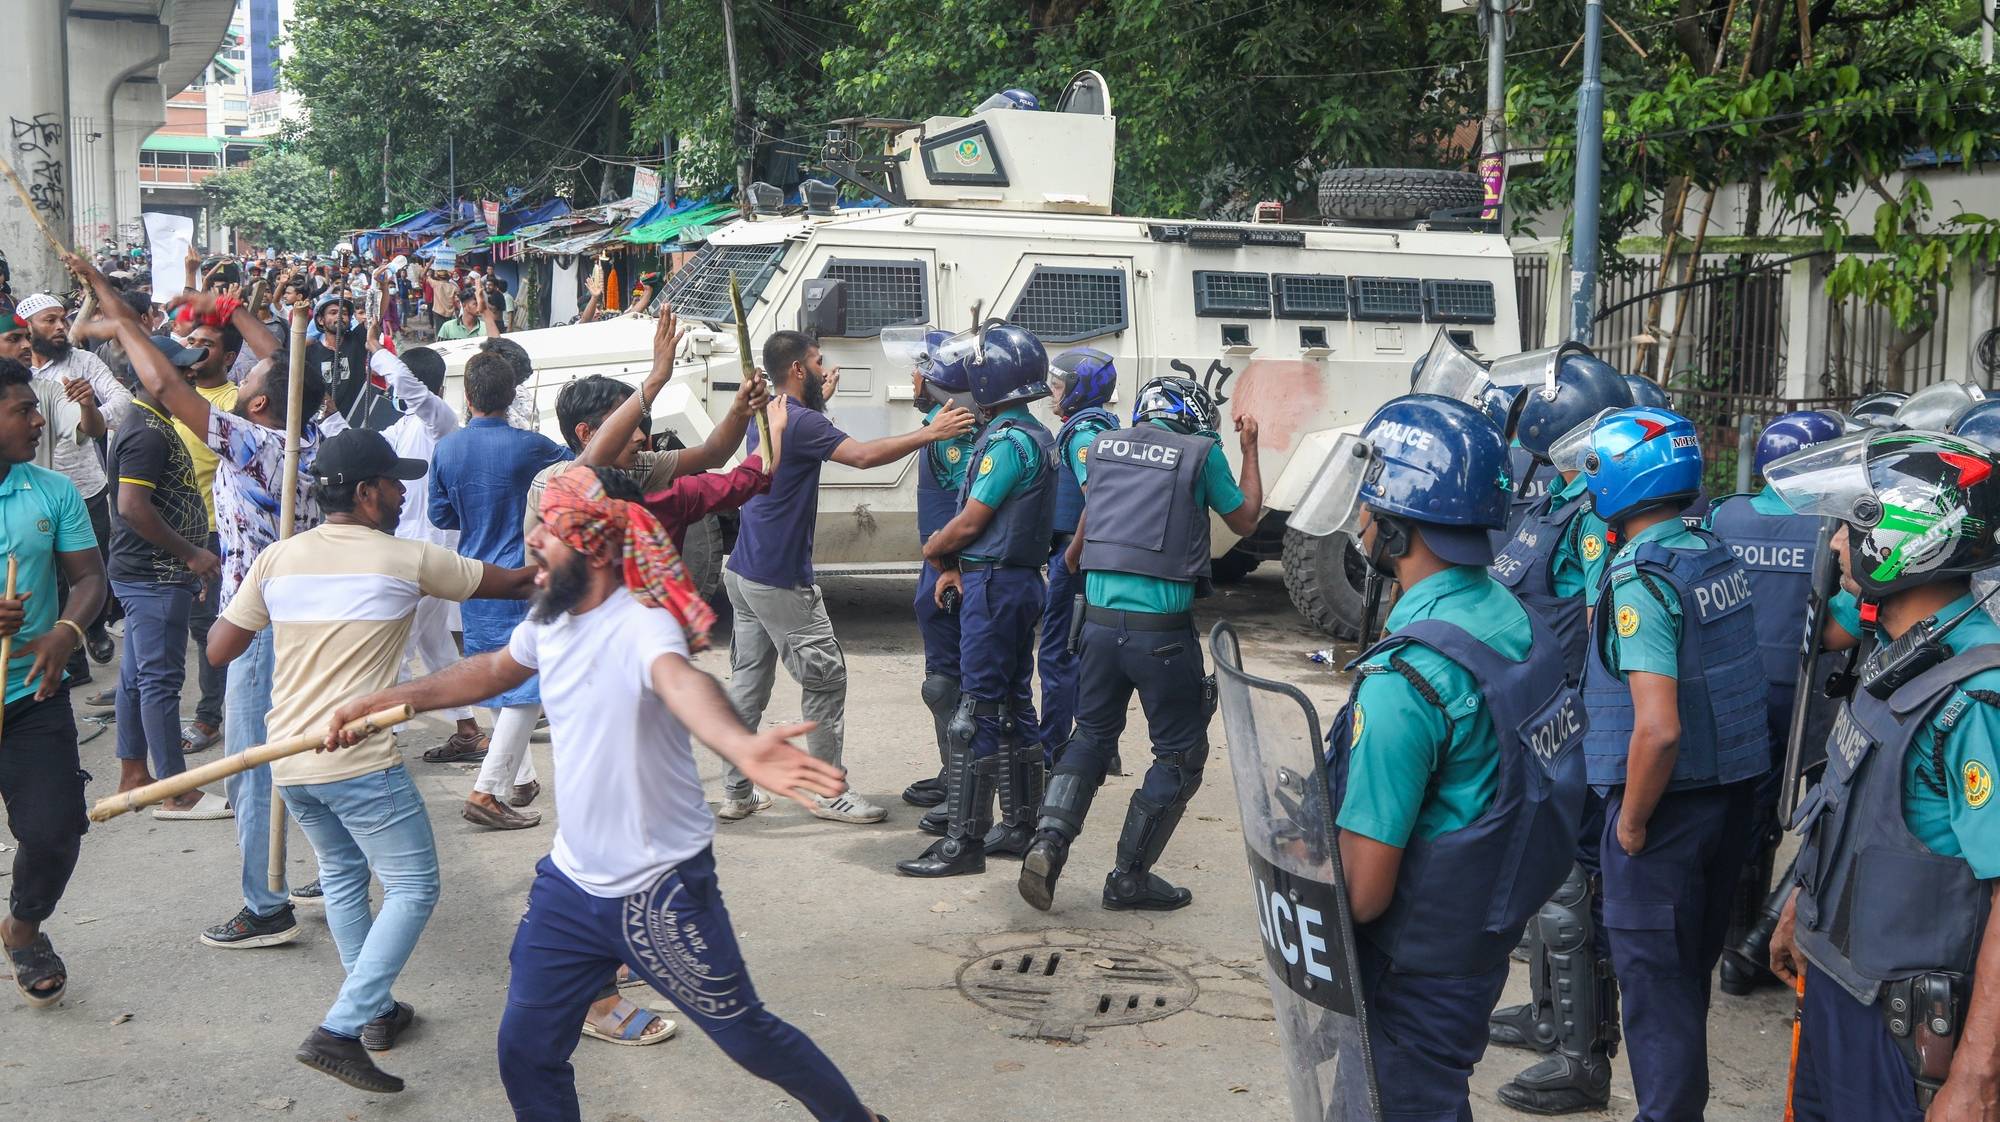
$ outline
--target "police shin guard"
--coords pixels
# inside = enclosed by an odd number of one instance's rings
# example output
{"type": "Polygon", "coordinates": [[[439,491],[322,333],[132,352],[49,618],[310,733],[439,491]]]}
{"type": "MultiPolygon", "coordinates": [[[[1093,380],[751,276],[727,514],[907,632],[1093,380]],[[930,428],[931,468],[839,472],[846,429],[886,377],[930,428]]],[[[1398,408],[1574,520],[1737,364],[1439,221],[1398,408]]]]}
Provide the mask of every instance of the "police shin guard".
{"type": "MultiPolygon", "coordinates": [[[[985,851],[988,856],[1024,857],[1033,838],[1035,821],[1043,792],[1043,752],[1040,743],[1026,741],[1017,735],[1010,735],[997,761],[999,814],[995,828],[985,836],[985,851]]],[[[1010,721],[1010,727],[1018,732],[1019,724],[1010,721]]]]}
{"type": "Polygon", "coordinates": [[[1542,938],[1541,926],[1538,917],[1530,920],[1526,928],[1526,951],[1530,972],[1530,1000],[1526,1003],[1498,1008],[1489,1015],[1489,1043],[1503,1047],[1525,1048],[1546,1053],[1554,1048],[1556,1032],[1553,1015],[1553,999],[1547,953],[1542,938]]]}
{"type": "MultiPolygon", "coordinates": [[[[921,779],[909,785],[901,795],[908,805],[930,808],[942,806],[946,797],[945,759],[947,754],[947,728],[960,699],[960,685],[957,679],[939,675],[930,675],[925,678],[921,688],[922,699],[933,716],[935,734],[940,760],[940,769],[937,777],[921,779]]],[[[940,811],[936,830],[925,831],[942,835],[944,817],[940,811]]],[[[929,822],[931,815],[926,815],[923,822],[929,822]]]]}
{"type": "Polygon", "coordinates": [[[1185,802],[1180,800],[1163,807],[1149,800],[1142,791],[1134,791],[1116,850],[1116,866],[1107,877],[1102,896],[1103,907],[1112,910],[1176,910],[1190,903],[1193,895],[1187,889],[1176,887],[1150,871],[1171,837],[1185,809],[1185,802]]]}
{"type": "MultiPolygon", "coordinates": [[[[1744,996],[1761,986],[1782,984],[1768,969],[1770,942],[1791,889],[1796,863],[1795,858],[1793,863],[1761,899],[1758,911],[1740,938],[1730,941],[1720,963],[1720,988],[1731,995],[1744,996]]],[[[1752,865],[1760,887],[1768,885],[1776,852],[1767,850],[1763,858],[1752,865]]]]}
{"type": "Polygon", "coordinates": [[[1099,784],[1088,775],[1060,770],[1050,777],[1032,839],[1024,855],[1018,886],[1022,897],[1038,910],[1047,911],[1052,908],[1055,886],[1065,863],[1070,845],[1079,834],[1099,784]]]}
{"type": "Polygon", "coordinates": [[[1591,900],[1596,887],[1581,867],[1573,867],[1569,877],[1536,918],[1543,942],[1552,997],[1553,1052],[1498,1089],[1497,1097],[1508,1107],[1530,1114],[1553,1115],[1603,1109],[1609,1102],[1611,1056],[1616,1044],[1616,993],[1609,962],[1597,958],[1591,900]]]}
{"type": "Polygon", "coordinates": [[[975,725],[973,700],[963,699],[954,715],[948,731],[947,775],[948,791],[945,807],[949,822],[944,836],[929,846],[919,857],[897,863],[898,870],[905,875],[931,878],[980,873],[985,870],[984,838],[990,826],[994,766],[999,757],[975,761],[972,747],[975,725]]]}

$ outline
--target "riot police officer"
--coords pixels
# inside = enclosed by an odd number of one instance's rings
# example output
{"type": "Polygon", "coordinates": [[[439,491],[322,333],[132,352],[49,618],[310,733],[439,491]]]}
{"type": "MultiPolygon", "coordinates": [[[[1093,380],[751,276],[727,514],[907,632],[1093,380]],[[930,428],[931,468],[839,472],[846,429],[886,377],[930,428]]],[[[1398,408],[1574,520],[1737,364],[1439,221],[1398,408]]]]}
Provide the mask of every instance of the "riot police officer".
{"type": "Polygon", "coordinates": [[[961,371],[985,424],[960,487],[958,512],[923,548],[927,564],[938,568],[934,598],[941,609],[954,592],[960,593],[960,701],[947,727],[947,832],[917,857],[897,864],[905,876],[938,877],[983,872],[994,790],[999,791],[1003,826],[1025,831],[1039,800],[1042,771],[1041,747],[1030,693],[1035,629],[1047,599],[1041,574],[1055,517],[1054,436],[1027,410],[1030,402],[1049,395],[1047,354],[1035,335],[1015,325],[994,320],[937,346],[937,363],[961,371]]]}
{"type": "Polygon", "coordinates": [[[1780,460],[1767,473],[1767,484],[1799,512],[1837,518],[1844,524],[1832,541],[1848,589],[1872,604],[1885,645],[1871,654],[1827,741],[1827,770],[1800,807],[1799,888],[1786,906],[1771,946],[1771,968],[1788,981],[1805,974],[1791,1114],[1802,1122],[1863,1118],[1885,1122],[1953,1122],[1990,1117],[1995,1096],[1994,962],[2000,961],[2000,935],[1987,923],[2000,871],[2000,819],[1989,818],[2000,749],[2000,630],[1972,596],[1970,575],[2000,560],[1991,528],[2000,523],[2000,463],[1982,446],[1943,433],[1862,433],[1780,460]]]}
{"type": "MultiPolygon", "coordinates": [[[[913,605],[924,647],[925,674],[920,693],[932,716],[940,761],[938,776],[918,780],[904,789],[902,799],[911,806],[937,808],[946,800],[945,763],[948,757],[946,729],[960,699],[960,627],[956,608],[941,605],[935,593],[939,569],[926,563],[922,569],[913,605]]],[[[919,456],[917,521],[921,545],[951,521],[957,510],[957,500],[978,435],[976,430],[953,439],[929,444],[919,456]]],[[[911,357],[915,407],[925,410],[927,426],[947,405],[974,408],[962,363],[947,367],[935,361],[935,347],[950,337],[942,331],[930,331],[916,344],[920,349],[911,357]]],[[[922,820],[937,818],[936,831],[943,832],[942,812],[934,811],[922,820]]]]}
{"type": "Polygon", "coordinates": [[[1232,479],[1215,430],[1220,418],[1209,394],[1190,379],[1166,376],[1147,383],[1136,399],[1131,427],[1100,435],[1088,454],[1088,499],[1066,559],[1084,574],[1086,605],[1080,631],[1076,730],[1052,775],[1018,883],[1024,899],[1041,911],[1052,907],[1056,883],[1123,732],[1127,707],[1135,689],[1147,720],[1154,760],[1131,800],[1101,901],[1109,909],[1173,910],[1189,904],[1192,894],[1151,872],[1200,783],[1208,750],[1209,688],[1192,616],[1195,582],[1209,564],[1209,510],[1218,513],[1233,532],[1247,536],[1259,523],[1263,494],[1253,417],[1235,419],[1243,456],[1239,479],[1232,479]]]}
{"type": "Polygon", "coordinates": [[[1062,559],[1076,530],[1084,503],[1083,487],[1088,449],[1099,434],[1120,428],[1118,417],[1104,407],[1115,391],[1117,374],[1112,356],[1100,350],[1079,347],[1058,355],[1051,363],[1050,382],[1055,415],[1061,423],[1055,442],[1063,467],[1057,476],[1055,531],[1049,555],[1047,603],[1042,622],[1038,667],[1041,684],[1041,738],[1048,766],[1053,768],[1072,731],[1076,706],[1076,656],[1070,652],[1068,640],[1077,581],[1062,559]]]}
{"type": "Polygon", "coordinates": [[[1343,529],[1355,537],[1368,564],[1403,589],[1388,619],[1389,635],[1362,656],[1350,701],[1330,727],[1328,766],[1377,1082],[1395,1101],[1397,1119],[1469,1120],[1467,1077],[1487,1046],[1485,1019],[1506,982],[1509,956],[1527,922],[1571,869],[1586,787],[1582,758],[1583,706],[1554,630],[1485,569],[1493,555],[1487,531],[1503,524],[1507,510],[1506,449],[1499,431],[1464,401],[1413,394],[1382,407],[1357,437],[1337,443],[1326,471],[1345,471],[1352,485],[1314,486],[1312,498],[1340,512],[1312,527],[1316,514],[1303,504],[1291,523],[1306,529],[1343,529]]]}
{"type": "MultiPolygon", "coordinates": [[[[1703,525],[1728,546],[1746,568],[1757,607],[1759,654],[1767,680],[1766,715],[1772,750],[1772,769],[1758,789],[1752,847],[1732,906],[1731,933],[1719,974],[1720,987],[1729,994],[1745,995],[1771,977],[1764,968],[1769,948],[1738,944],[1756,923],[1770,883],[1783,824],[1776,819],[1784,747],[1789,740],[1800,661],[1800,643],[1805,627],[1821,520],[1799,516],[1769,487],[1760,492],[1727,495],[1710,509],[1703,525]]],[[[1822,411],[1797,411],[1778,416],[1759,434],[1753,453],[1753,471],[1760,476],[1770,463],[1800,449],[1836,438],[1844,432],[1844,419],[1822,411]]],[[[1810,716],[1831,715],[1831,705],[1822,704],[1809,707],[1810,716]]],[[[1824,740],[1825,722],[1820,722],[1819,739],[1824,740]]]]}
{"type": "Polygon", "coordinates": [[[1590,782],[1607,799],[1601,857],[1604,923],[1620,990],[1640,1122],[1701,1118],[1708,1096],[1706,1029],[1709,979],[1723,948],[1731,895],[1749,845],[1756,783],[1771,766],[1764,683],[1748,574],[1732,552],[1706,531],[1689,529],[1679,516],[1701,489],[1702,457],[1694,424],[1668,410],[1635,407],[1613,413],[1551,452],[1556,467],[1581,465],[1597,512],[1610,525],[1617,548],[1594,612],[1583,687],[1589,722],[1584,751],[1590,782]]]}

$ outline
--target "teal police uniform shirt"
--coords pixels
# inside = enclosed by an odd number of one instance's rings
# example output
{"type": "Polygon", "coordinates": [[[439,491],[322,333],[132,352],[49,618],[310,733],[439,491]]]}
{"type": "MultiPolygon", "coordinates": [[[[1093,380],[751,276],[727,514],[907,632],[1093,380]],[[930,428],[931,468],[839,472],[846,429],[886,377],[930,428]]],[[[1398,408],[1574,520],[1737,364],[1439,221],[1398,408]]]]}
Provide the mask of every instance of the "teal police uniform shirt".
{"type": "Polygon", "coordinates": [[[29,592],[23,625],[15,637],[14,656],[6,667],[4,701],[9,704],[34,692],[25,678],[33,664],[33,655],[22,653],[23,646],[54,628],[61,606],[57,590],[58,553],[94,550],[97,544],[83,499],[66,476],[28,463],[13,464],[0,484],[0,552],[16,558],[16,592],[29,592]]]}
{"type": "MultiPolygon", "coordinates": [[[[1086,602],[1092,606],[1117,610],[1159,614],[1175,614],[1190,611],[1194,600],[1194,584],[1190,581],[1176,581],[1129,573],[1088,571],[1085,575],[1086,602]]],[[[1203,432],[1213,441],[1200,473],[1199,500],[1215,513],[1227,516],[1240,508],[1246,499],[1232,476],[1217,433],[1203,432]]],[[[1079,480],[1087,485],[1087,468],[1087,464],[1078,467],[1079,480]]]]}
{"type": "MultiPolygon", "coordinates": [[[[975,430],[932,446],[932,453],[926,455],[926,464],[938,470],[934,471],[942,488],[954,496],[962,485],[978,435],[975,430]]],[[[924,426],[930,425],[945,407],[937,404],[925,415],[924,426]]]]}
{"type": "MultiPolygon", "coordinates": [[[[974,474],[968,498],[997,510],[1009,499],[1034,481],[1041,465],[1040,450],[1026,433],[1002,433],[988,443],[979,464],[967,466],[974,474]]],[[[1017,405],[995,415],[989,426],[1012,418],[1039,426],[1025,405],[1017,405]]],[[[993,558],[966,552],[964,559],[987,562],[993,558]]]]}
{"type": "Polygon", "coordinates": [[[1830,621],[1856,639],[1864,637],[1864,625],[1862,621],[1860,603],[1855,595],[1843,588],[1829,599],[1827,610],[1830,621]]]}
{"type": "MultiPolygon", "coordinates": [[[[1606,523],[1587,507],[1572,519],[1562,541],[1558,543],[1553,561],[1552,576],[1555,593],[1565,597],[1592,597],[1601,585],[1603,573],[1610,557],[1606,523]]],[[[1574,479],[1553,488],[1555,499],[1551,511],[1558,511],[1573,502],[1587,501],[1587,480],[1579,472],[1574,479]]]]}
{"type": "MultiPolygon", "coordinates": [[[[1626,567],[1612,572],[1612,621],[1606,629],[1605,665],[1623,676],[1633,670],[1677,678],[1682,628],[1682,607],[1672,586],[1661,579],[1643,577],[1635,567],[1626,567]]],[[[1633,535],[1620,549],[1631,549],[1651,540],[1669,549],[1699,551],[1708,547],[1677,517],[1669,518],[1633,535]]]]}
{"type": "Polygon", "coordinates": [[[1113,424],[1100,418],[1091,418],[1078,423],[1061,450],[1064,462],[1075,477],[1080,486],[1087,486],[1088,462],[1088,451],[1096,437],[1115,428],[1113,424]]]}
{"type": "MultiPolygon", "coordinates": [[[[1492,721],[1476,680],[1462,666],[1426,646],[1410,643],[1368,659],[1356,686],[1346,792],[1337,819],[1338,827],[1400,849],[1414,837],[1425,841],[1468,825],[1485,812],[1497,790],[1498,747],[1492,721]],[[1390,663],[1391,655],[1404,661],[1435,691],[1446,713],[1425,699],[1390,663]]],[[[1482,567],[1456,566],[1431,575],[1403,593],[1386,622],[1391,634],[1417,621],[1435,619],[1455,624],[1512,661],[1526,658],[1532,641],[1529,618],[1517,599],[1482,567]]]]}

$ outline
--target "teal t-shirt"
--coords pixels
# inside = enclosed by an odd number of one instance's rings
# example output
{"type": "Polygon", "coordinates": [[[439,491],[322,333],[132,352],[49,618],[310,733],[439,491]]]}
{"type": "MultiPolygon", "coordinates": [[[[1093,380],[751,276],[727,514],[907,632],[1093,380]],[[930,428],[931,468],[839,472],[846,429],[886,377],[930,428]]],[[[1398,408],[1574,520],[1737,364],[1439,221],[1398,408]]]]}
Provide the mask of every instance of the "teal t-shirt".
{"type": "MultiPolygon", "coordinates": [[[[1677,678],[1683,614],[1675,589],[1662,580],[1643,578],[1635,567],[1627,565],[1612,570],[1612,619],[1605,629],[1604,665],[1620,673],[1642,671],[1677,678]]],[[[1673,516],[1645,529],[1621,545],[1621,552],[1650,541],[1669,549],[1699,551],[1708,547],[1680,518],[1673,516]]]]}
{"type": "MultiPolygon", "coordinates": [[[[953,439],[931,445],[924,454],[927,469],[932,470],[941,487],[955,496],[962,484],[970,463],[970,457],[977,441],[977,431],[973,430],[953,439]]],[[[923,423],[928,427],[943,410],[945,406],[935,405],[927,414],[923,423]]]]}
{"type": "MultiPolygon", "coordinates": [[[[1093,606],[1126,611],[1163,614],[1181,613],[1191,610],[1194,598],[1194,582],[1169,580],[1129,573],[1089,571],[1085,575],[1086,602],[1093,606]]],[[[1215,513],[1227,515],[1241,507],[1245,499],[1231,472],[1216,433],[1202,433],[1213,441],[1200,471],[1198,500],[1215,513]]]]}
{"type": "Polygon", "coordinates": [[[1784,515],[1788,516],[1796,514],[1793,510],[1773,488],[1768,487],[1750,497],[1750,507],[1758,513],[1773,516],[1784,515]]]}
{"type": "MultiPolygon", "coordinates": [[[[1557,545],[1552,567],[1552,579],[1557,595],[1591,597],[1599,589],[1610,552],[1607,546],[1607,524],[1587,506],[1571,520],[1563,538],[1557,545]]],[[[1551,511],[1558,511],[1572,502],[1587,501],[1588,488],[1586,478],[1579,472],[1572,481],[1556,483],[1552,488],[1555,498],[1551,511]]]]}
{"type": "Polygon", "coordinates": [[[34,692],[26,679],[34,659],[21,648],[53,628],[62,607],[57,590],[58,553],[94,550],[97,544],[86,507],[74,484],[64,475],[29,463],[16,463],[0,481],[0,554],[16,558],[16,592],[32,592],[26,601],[24,624],[14,638],[13,655],[5,669],[4,702],[11,703],[34,692]]]}
{"type": "MultiPolygon", "coordinates": [[[[1041,453],[1035,441],[1025,433],[1007,432],[997,435],[989,441],[977,465],[967,465],[973,474],[968,498],[998,510],[1007,501],[1035,480],[1041,466],[1041,453]]],[[[996,415],[988,425],[1012,419],[1043,428],[1024,405],[1017,405],[996,415]]],[[[969,552],[963,555],[968,560],[985,561],[993,558],[969,552]]]]}
{"type": "MultiPolygon", "coordinates": [[[[1338,826],[1390,846],[1405,848],[1413,836],[1426,840],[1466,826],[1483,814],[1497,791],[1498,746],[1492,720],[1476,680],[1465,668],[1428,647],[1412,643],[1364,662],[1355,690],[1346,794],[1337,816],[1338,826]],[[1389,662],[1392,656],[1405,662],[1436,692],[1444,711],[1430,702],[1389,662]]],[[[1525,659],[1532,643],[1528,615],[1515,597],[1482,567],[1456,566],[1431,575],[1403,593],[1386,622],[1391,634],[1417,621],[1433,619],[1454,623],[1510,660],[1525,659]]]]}
{"type": "MultiPolygon", "coordinates": [[[[1986,670],[1965,681],[1931,717],[1928,727],[1920,731],[1905,759],[1903,810],[1907,826],[1921,842],[1939,855],[1965,858],[1977,878],[2000,878],[2000,805],[1994,798],[1996,776],[2000,776],[2000,704],[1979,698],[2000,696],[2000,670],[1986,670]]],[[[1984,610],[1976,611],[1946,636],[1946,644],[1955,654],[1976,646],[2000,643],[2000,628],[1984,610]]],[[[1975,597],[1969,592],[1935,614],[1932,619],[1945,620],[1972,606],[1975,597]]]]}

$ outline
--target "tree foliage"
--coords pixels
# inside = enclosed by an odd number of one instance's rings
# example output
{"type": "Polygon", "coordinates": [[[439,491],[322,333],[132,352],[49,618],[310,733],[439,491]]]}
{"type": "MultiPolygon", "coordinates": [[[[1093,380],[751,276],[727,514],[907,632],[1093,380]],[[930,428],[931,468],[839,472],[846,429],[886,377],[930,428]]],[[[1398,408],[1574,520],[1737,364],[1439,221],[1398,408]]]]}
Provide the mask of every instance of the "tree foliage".
{"type": "Polygon", "coordinates": [[[281,150],[266,153],[242,167],[211,177],[203,187],[220,201],[221,220],[261,247],[275,247],[282,251],[326,251],[337,238],[342,227],[336,213],[333,188],[323,167],[300,154],[281,150]]]}

